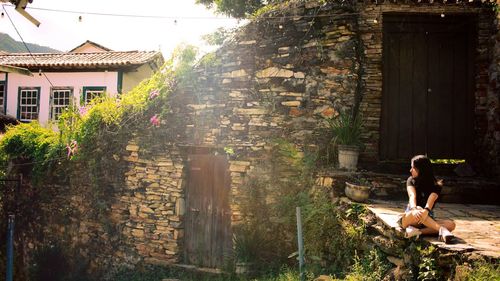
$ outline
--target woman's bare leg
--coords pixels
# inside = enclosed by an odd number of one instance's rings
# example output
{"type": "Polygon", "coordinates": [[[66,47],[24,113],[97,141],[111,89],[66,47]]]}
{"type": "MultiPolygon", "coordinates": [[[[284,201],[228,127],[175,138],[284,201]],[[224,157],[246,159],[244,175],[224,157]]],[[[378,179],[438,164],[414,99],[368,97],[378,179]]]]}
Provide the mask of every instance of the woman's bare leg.
{"type": "MultiPolygon", "coordinates": [[[[435,234],[439,233],[439,228],[444,227],[450,231],[453,231],[455,228],[455,223],[451,220],[435,220],[428,216],[422,223],[427,227],[420,230],[423,234],[435,234]]],[[[416,216],[416,211],[412,211],[405,213],[402,220],[402,224],[403,228],[405,228],[411,225],[414,226],[418,226],[420,223],[416,216]]]]}

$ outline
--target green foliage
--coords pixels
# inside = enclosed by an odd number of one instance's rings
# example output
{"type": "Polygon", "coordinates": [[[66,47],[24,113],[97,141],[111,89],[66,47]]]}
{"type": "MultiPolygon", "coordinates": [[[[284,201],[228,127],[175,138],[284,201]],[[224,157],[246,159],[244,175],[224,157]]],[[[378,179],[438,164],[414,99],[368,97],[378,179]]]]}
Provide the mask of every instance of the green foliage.
{"type": "Polygon", "coordinates": [[[264,6],[254,11],[251,16],[253,18],[257,18],[271,11],[277,10],[280,6],[281,7],[289,1],[272,1],[274,2],[264,6]]]}
{"type": "Polygon", "coordinates": [[[432,244],[430,247],[424,248],[420,246],[416,248],[420,255],[420,262],[418,266],[418,277],[417,275],[418,280],[438,280],[439,274],[436,262],[435,253],[436,249],[432,244]]]}
{"type": "Polygon", "coordinates": [[[212,68],[216,68],[216,67],[221,65],[221,61],[220,58],[218,58],[214,52],[204,55],[200,60],[199,63],[200,67],[201,66],[205,68],[205,69],[212,68]]]}
{"type": "Polygon", "coordinates": [[[8,128],[6,133],[0,141],[0,155],[4,169],[8,162],[14,160],[22,160],[33,163],[34,167],[34,172],[37,176],[43,172],[61,158],[64,153],[64,145],[60,142],[58,134],[51,130],[41,127],[38,122],[33,122],[29,123],[23,123],[16,126],[12,126],[8,128]]]}
{"type": "Polygon", "coordinates": [[[471,269],[466,273],[464,280],[471,281],[494,280],[500,280],[500,264],[495,264],[489,263],[482,261],[478,261],[473,264],[471,269]]]}
{"type": "Polygon", "coordinates": [[[430,160],[432,164],[459,164],[464,163],[467,161],[464,159],[432,159],[430,160]]]}
{"type": "MultiPolygon", "coordinates": [[[[143,81],[127,94],[122,95],[120,99],[108,97],[96,99],[86,106],[84,114],[75,108],[71,108],[63,113],[59,119],[59,127],[63,141],[66,143],[76,140],[81,148],[80,155],[88,152],[92,153],[96,147],[95,144],[98,138],[102,138],[108,136],[115,138],[120,133],[128,134],[124,128],[135,126],[149,127],[148,120],[151,116],[143,114],[149,110],[156,107],[160,104],[166,102],[168,94],[171,90],[165,83],[165,79],[172,79],[172,72],[169,68],[162,72],[157,72],[150,78],[143,81]],[[154,91],[158,91],[158,97],[150,98],[150,94],[154,91]]],[[[161,111],[156,113],[163,115],[161,111]]]]}
{"type": "Polygon", "coordinates": [[[364,256],[360,258],[356,255],[354,259],[354,263],[351,268],[351,271],[345,278],[346,281],[375,281],[382,280],[386,271],[390,269],[390,264],[386,261],[385,256],[382,252],[376,249],[372,249],[364,256]]]}
{"type": "Polygon", "coordinates": [[[205,5],[207,8],[211,8],[215,7],[216,12],[230,16],[236,18],[245,18],[260,8],[264,6],[268,2],[273,2],[275,1],[259,0],[196,0],[196,3],[205,5]]]}
{"type": "Polygon", "coordinates": [[[247,262],[256,261],[260,259],[260,255],[259,250],[261,248],[266,247],[266,238],[262,236],[264,232],[260,228],[251,228],[247,225],[239,225],[234,228],[233,243],[235,252],[235,256],[236,262],[247,262]]]}
{"type": "MultiPolygon", "coordinates": [[[[295,270],[288,267],[281,268],[278,272],[271,272],[254,278],[249,276],[228,274],[215,275],[186,270],[181,268],[171,267],[165,267],[149,265],[140,265],[135,268],[121,268],[108,278],[105,280],[116,281],[156,281],[164,279],[177,279],[185,281],[253,281],[257,280],[264,281],[300,281],[299,273],[295,270]]],[[[310,272],[306,272],[306,280],[312,280],[315,276],[310,272]]]]}
{"type": "Polygon", "coordinates": [[[198,53],[198,48],[194,46],[185,44],[181,44],[175,48],[173,52],[173,66],[175,67],[175,71],[174,75],[177,82],[184,87],[192,86],[195,82],[195,76],[193,71],[193,67],[196,61],[198,53]]]}
{"type": "Polygon", "coordinates": [[[202,38],[208,45],[215,46],[219,46],[223,44],[224,42],[234,31],[233,29],[223,28],[225,27],[220,27],[211,33],[203,35],[202,38]]]}
{"type": "Polygon", "coordinates": [[[324,196],[317,196],[305,211],[304,228],[304,232],[306,255],[310,257],[317,257],[317,259],[310,259],[309,265],[317,268],[321,268],[321,271],[332,274],[341,275],[345,274],[347,268],[353,264],[356,253],[362,252],[362,247],[366,232],[366,227],[364,223],[360,218],[365,214],[366,210],[363,205],[358,204],[354,204],[350,206],[344,205],[334,204],[324,196]]]}
{"type": "MultiPolygon", "coordinates": [[[[296,219],[296,207],[301,207],[306,261],[307,269],[314,273],[323,273],[344,276],[355,261],[356,253],[364,254],[363,246],[366,238],[366,226],[362,218],[366,213],[366,208],[360,204],[332,203],[327,190],[314,188],[313,173],[315,169],[315,157],[301,151],[293,144],[278,138],[274,143],[270,156],[269,162],[263,163],[246,176],[246,180],[242,189],[243,197],[241,210],[244,220],[244,229],[261,233],[253,244],[259,247],[253,252],[255,269],[277,269],[284,264],[297,265],[295,260],[288,258],[296,256],[290,253],[297,252],[296,219]]],[[[381,266],[380,272],[386,271],[381,266]]]]}
{"type": "Polygon", "coordinates": [[[361,146],[361,137],[362,127],[361,118],[358,116],[353,116],[352,112],[346,111],[341,111],[338,116],[326,119],[330,129],[333,136],[332,142],[338,145],[350,145],[361,146]]]}

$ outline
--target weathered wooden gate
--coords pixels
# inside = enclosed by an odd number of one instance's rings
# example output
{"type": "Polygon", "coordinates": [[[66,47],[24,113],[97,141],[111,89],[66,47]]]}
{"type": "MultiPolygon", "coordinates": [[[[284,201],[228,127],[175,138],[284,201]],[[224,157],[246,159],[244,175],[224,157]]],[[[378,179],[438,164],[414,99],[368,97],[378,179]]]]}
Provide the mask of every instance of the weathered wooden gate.
{"type": "Polygon", "coordinates": [[[231,214],[229,203],[230,183],[230,178],[227,160],[225,156],[218,156],[207,154],[193,154],[189,156],[189,175],[186,193],[185,245],[184,250],[184,256],[187,263],[205,267],[218,268],[222,267],[224,262],[224,256],[232,249],[231,214]]]}
{"type": "Polygon", "coordinates": [[[472,154],[473,134],[474,94],[474,69],[475,23],[474,18],[455,15],[426,15],[420,16],[383,14],[383,90],[380,147],[380,160],[406,160],[416,154],[426,153],[433,158],[467,158],[472,154]]]}

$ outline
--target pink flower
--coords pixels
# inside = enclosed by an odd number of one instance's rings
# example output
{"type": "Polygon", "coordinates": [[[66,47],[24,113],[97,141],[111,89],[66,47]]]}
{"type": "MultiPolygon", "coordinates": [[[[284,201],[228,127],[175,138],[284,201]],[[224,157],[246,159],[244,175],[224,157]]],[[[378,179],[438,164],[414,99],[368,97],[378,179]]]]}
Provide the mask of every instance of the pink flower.
{"type": "Polygon", "coordinates": [[[79,109],[79,113],[81,116],[85,116],[83,115],[87,114],[88,110],[88,108],[84,106],[82,107],[80,107],[79,109]]]}
{"type": "Polygon", "coordinates": [[[158,127],[160,126],[160,120],[157,114],[155,114],[155,115],[151,117],[150,121],[153,126],[158,127]]]}
{"type": "Polygon", "coordinates": [[[69,144],[68,143],[66,147],[67,149],[67,157],[70,159],[77,153],[78,149],[78,144],[76,140],[72,140],[69,144]]]}
{"type": "Polygon", "coordinates": [[[151,91],[149,95],[149,99],[153,99],[159,96],[160,92],[159,94],[159,90],[155,89],[156,90],[151,91]]]}

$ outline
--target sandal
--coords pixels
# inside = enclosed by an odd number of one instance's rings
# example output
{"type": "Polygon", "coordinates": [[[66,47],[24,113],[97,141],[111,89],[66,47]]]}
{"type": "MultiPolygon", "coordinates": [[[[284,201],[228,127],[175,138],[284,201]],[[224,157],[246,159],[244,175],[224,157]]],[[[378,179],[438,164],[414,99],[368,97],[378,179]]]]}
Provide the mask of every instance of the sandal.
{"type": "Polygon", "coordinates": [[[454,236],[449,230],[444,227],[440,227],[439,232],[439,240],[445,243],[446,244],[451,244],[454,238],[454,236]]]}

